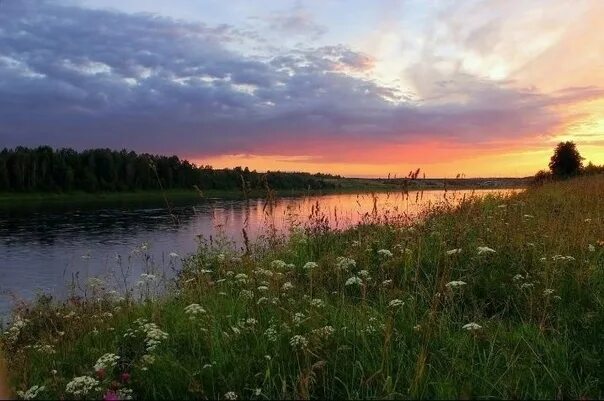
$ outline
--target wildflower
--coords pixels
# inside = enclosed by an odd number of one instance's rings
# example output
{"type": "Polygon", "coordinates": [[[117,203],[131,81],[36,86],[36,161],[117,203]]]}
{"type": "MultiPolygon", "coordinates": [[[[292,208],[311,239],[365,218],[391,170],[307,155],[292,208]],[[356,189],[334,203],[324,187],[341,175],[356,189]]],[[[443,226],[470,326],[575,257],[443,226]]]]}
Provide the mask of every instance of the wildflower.
{"type": "Polygon", "coordinates": [[[272,326],[265,330],[264,334],[270,342],[276,342],[278,338],[278,334],[275,328],[272,326]]]}
{"type": "Polygon", "coordinates": [[[394,299],[390,301],[388,306],[391,308],[395,309],[403,306],[405,302],[399,299],[394,299]]]}
{"type": "Polygon", "coordinates": [[[88,287],[93,288],[91,289],[103,287],[105,283],[102,279],[95,277],[90,277],[87,281],[87,283],[88,287]]]}
{"type": "Polygon", "coordinates": [[[222,253],[220,253],[216,255],[216,258],[218,262],[223,262],[225,259],[226,258],[224,254],[222,253]]]}
{"type": "Polygon", "coordinates": [[[345,283],[345,286],[358,285],[362,285],[362,279],[357,276],[353,276],[349,278],[348,278],[345,283]]]}
{"type": "Polygon", "coordinates": [[[346,257],[338,257],[336,260],[336,265],[338,269],[346,271],[350,268],[352,268],[356,267],[356,261],[353,259],[346,257]]]}
{"type": "Polygon", "coordinates": [[[120,358],[121,357],[117,355],[112,353],[107,353],[103,355],[102,355],[97,361],[94,366],[94,370],[97,371],[110,369],[116,366],[120,358]]]}
{"type": "Polygon", "coordinates": [[[323,339],[325,339],[329,337],[335,333],[335,328],[329,325],[313,330],[313,334],[323,339]]]}
{"type": "Polygon", "coordinates": [[[483,246],[479,246],[477,249],[479,255],[491,253],[495,253],[497,252],[493,249],[489,247],[483,246]]]}
{"type": "Polygon", "coordinates": [[[155,356],[148,354],[146,354],[141,357],[142,361],[145,365],[152,365],[155,361],[155,356]]]}
{"type": "Polygon", "coordinates": [[[17,395],[22,399],[27,400],[32,400],[36,399],[37,396],[47,388],[43,386],[34,385],[26,391],[25,392],[21,391],[17,391],[17,395]]]}
{"type": "Polygon", "coordinates": [[[26,319],[21,319],[21,318],[17,316],[11,327],[4,333],[9,343],[14,343],[17,341],[22,330],[27,324],[30,321],[26,319]]]}
{"type": "Polygon", "coordinates": [[[306,270],[310,271],[318,267],[318,264],[314,262],[307,262],[303,267],[304,270],[306,270]]]}
{"type": "Polygon", "coordinates": [[[555,291],[555,290],[548,288],[543,291],[543,295],[546,296],[552,295],[555,291]]]}
{"type": "Polygon", "coordinates": [[[269,299],[266,297],[261,297],[256,301],[257,305],[259,305],[268,301],[269,299]]]}
{"type": "Polygon", "coordinates": [[[262,286],[258,286],[257,289],[259,292],[263,292],[268,291],[269,287],[265,285],[260,285],[262,286]]]}
{"type": "Polygon", "coordinates": [[[302,313],[300,312],[296,312],[293,318],[293,320],[296,325],[297,326],[301,324],[304,320],[305,319],[305,315],[302,313]]]}
{"type": "Polygon", "coordinates": [[[382,286],[386,287],[387,286],[388,286],[392,284],[392,280],[390,279],[386,279],[388,280],[384,280],[382,283],[382,286]]]}
{"type": "Polygon", "coordinates": [[[282,291],[286,291],[290,290],[294,288],[293,284],[290,282],[286,282],[281,286],[282,291]]]}
{"type": "Polygon", "coordinates": [[[310,301],[310,305],[316,308],[323,308],[325,305],[322,299],[315,298],[310,301]]]}
{"type": "Polygon", "coordinates": [[[588,251],[591,252],[595,252],[595,246],[591,244],[589,244],[588,247],[588,251]]]}
{"type": "Polygon", "coordinates": [[[446,251],[446,254],[449,255],[453,255],[458,254],[462,252],[462,249],[460,248],[456,248],[458,249],[453,249],[446,251]]]}
{"type": "Polygon", "coordinates": [[[243,284],[245,284],[247,281],[248,277],[247,275],[243,273],[239,273],[233,278],[237,281],[243,284]]]}
{"type": "Polygon", "coordinates": [[[463,286],[467,284],[466,282],[459,280],[455,280],[457,281],[452,281],[446,284],[445,286],[450,289],[459,287],[463,286]]]}
{"type": "Polygon", "coordinates": [[[308,341],[304,336],[300,335],[294,335],[290,340],[289,342],[292,347],[298,349],[303,349],[307,347],[308,345],[308,341]]]}
{"type": "Polygon", "coordinates": [[[205,309],[198,304],[194,303],[189,305],[184,309],[186,315],[188,315],[190,320],[194,320],[197,316],[198,315],[205,314],[207,313],[205,309]]]}
{"type": "Polygon", "coordinates": [[[470,331],[472,331],[482,329],[482,326],[481,326],[476,323],[473,322],[466,324],[461,328],[470,331]]]}
{"type": "Polygon", "coordinates": [[[513,277],[513,281],[518,281],[523,279],[524,278],[521,274],[517,274],[513,277]]]}
{"type": "Polygon", "coordinates": [[[239,297],[246,299],[253,299],[254,297],[254,295],[252,291],[244,289],[245,290],[241,290],[240,294],[239,292],[239,297]]]}
{"type": "Polygon", "coordinates": [[[519,287],[522,289],[530,289],[534,287],[534,284],[532,283],[524,283],[519,287]]]}
{"type": "Polygon", "coordinates": [[[238,398],[237,394],[234,392],[230,391],[226,393],[225,394],[224,396],[225,400],[237,400],[238,398]]]}
{"type": "Polygon", "coordinates": [[[389,258],[393,256],[392,252],[390,250],[386,249],[381,249],[377,251],[378,255],[383,256],[381,257],[389,258]]]}
{"type": "Polygon", "coordinates": [[[99,381],[89,376],[79,376],[71,380],[66,386],[66,392],[71,394],[78,398],[83,398],[87,395],[92,392],[96,392],[100,391],[99,385],[99,381]]]}
{"type": "Polygon", "coordinates": [[[365,279],[369,279],[370,277],[370,275],[368,271],[366,270],[360,270],[358,273],[359,276],[365,278],[365,279]]]}
{"type": "Polygon", "coordinates": [[[273,260],[270,265],[274,269],[280,270],[285,268],[287,265],[284,261],[280,260],[273,260]]]}

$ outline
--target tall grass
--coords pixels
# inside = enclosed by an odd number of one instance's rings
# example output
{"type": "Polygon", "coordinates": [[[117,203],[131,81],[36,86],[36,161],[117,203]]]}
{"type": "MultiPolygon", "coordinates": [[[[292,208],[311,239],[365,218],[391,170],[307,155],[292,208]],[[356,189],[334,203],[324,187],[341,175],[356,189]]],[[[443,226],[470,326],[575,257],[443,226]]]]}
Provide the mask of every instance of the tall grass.
{"type": "Polygon", "coordinates": [[[604,177],[598,176],[545,185],[513,196],[466,200],[458,207],[439,205],[411,225],[404,219],[379,211],[364,223],[342,232],[330,231],[319,216],[303,227],[294,227],[287,239],[274,233],[240,251],[221,242],[201,245],[199,251],[186,260],[176,279],[160,285],[154,275],[141,276],[138,292],[114,293],[95,280],[86,295],[59,302],[43,296],[33,305],[17,309],[1,341],[9,365],[11,384],[25,397],[34,395],[40,398],[214,398],[218,399],[315,398],[575,398],[604,396],[604,207],[604,177]]]}

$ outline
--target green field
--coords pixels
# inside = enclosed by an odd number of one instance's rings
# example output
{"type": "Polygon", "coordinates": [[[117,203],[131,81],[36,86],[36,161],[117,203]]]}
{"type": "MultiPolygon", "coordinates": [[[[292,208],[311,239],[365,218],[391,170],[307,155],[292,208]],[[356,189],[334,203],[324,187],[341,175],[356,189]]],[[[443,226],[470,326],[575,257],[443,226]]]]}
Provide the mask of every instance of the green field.
{"type": "Polygon", "coordinates": [[[546,184],[507,198],[467,199],[460,207],[436,206],[411,225],[402,217],[379,211],[363,224],[343,232],[329,231],[319,217],[304,228],[292,227],[289,237],[269,233],[242,253],[220,240],[200,247],[199,252],[183,261],[184,267],[176,280],[167,280],[152,272],[137,279],[136,291],[117,291],[98,279],[81,286],[67,302],[57,302],[43,295],[34,305],[17,309],[1,340],[13,388],[23,396],[74,399],[108,397],[158,399],[440,398],[598,398],[604,397],[604,203],[604,176],[593,176],[546,184]]]}

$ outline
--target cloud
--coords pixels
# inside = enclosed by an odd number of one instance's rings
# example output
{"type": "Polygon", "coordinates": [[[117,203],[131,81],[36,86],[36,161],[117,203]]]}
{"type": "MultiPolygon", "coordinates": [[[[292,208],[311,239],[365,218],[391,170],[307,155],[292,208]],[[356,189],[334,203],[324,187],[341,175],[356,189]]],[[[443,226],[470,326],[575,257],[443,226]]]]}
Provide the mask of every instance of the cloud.
{"type": "Polygon", "coordinates": [[[448,141],[464,146],[481,146],[531,135],[548,134],[562,121],[556,108],[567,103],[602,96],[602,90],[594,87],[576,87],[548,95],[514,86],[514,82],[494,82],[456,71],[445,72],[429,65],[430,59],[410,70],[410,74],[431,89],[423,92],[423,97],[410,101],[405,89],[378,83],[369,77],[375,60],[370,56],[343,45],[276,50],[263,56],[246,54],[230,45],[249,41],[249,34],[229,25],[211,26],[142,14],[130,14],[57,5],[48,2],[21,1],[4,3],[0,22],[0,142],[5,146],[50,144],[56,146],[131,148],[140,151],[180,154],[186,156],[208,156],[224,154],[278,154],[288,156],[306,156],[322,162],[337,154],[342,161],[362,159],[369,148],[404,148],[412,143],[448,141]]]}

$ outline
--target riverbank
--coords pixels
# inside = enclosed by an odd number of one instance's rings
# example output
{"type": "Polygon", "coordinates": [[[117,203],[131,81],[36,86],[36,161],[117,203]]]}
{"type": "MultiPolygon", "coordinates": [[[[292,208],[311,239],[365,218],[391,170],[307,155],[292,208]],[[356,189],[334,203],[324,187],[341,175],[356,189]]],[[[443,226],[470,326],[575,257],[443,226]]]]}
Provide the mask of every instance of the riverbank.
{"type": "MultiPolygon", "coordinates": [[[[193,200],[218,198],[227,199],[262,198],[267,197],[267,192],[263,190],[253,190],[245,194],[240,190],[208,190],[202,191],[178,189],[172,189],[165,191],[153,190],[91,193],[80,191],[65,193],[44,192],[22,193],[17,192],[5,193],[0,193],[0,208],[28,206],[39,204],[72,204],[143,203],[163,203],[167,201],[171,203],[189,202],[193,200]]],[[[335,188],[275,190],[270,193],[275,196],[283,197],[294,196],[381,192],[408,190],[478,189],[519,188],[529,186],[530,179],[523,178],[447,179],[420,179],[411,181],[406,184],[399,180],[386,180],[355,178],[325,180],[334,185],[335,188]]]]}
{"type": "Polygon", "coordinates": [[[116,293],[103,282],[93,280],[67,303],[57,303],[44,296],[33,306],[16,311],[14,321],[2,337],[14,388],[23,392],[37,385],[40,398],[93,398],[133,396],[144,399],[179,398],[195,399],[274,398],[601,398],[604,394],[604,334],[604,206],[598,197],[604,192],[604,177],[598,176],[547,184],[513,196],[466,200],[458,209],[440,203],[410,226],[406,216],[379,209],[363,225],[341,232],[326,230],[319,216],[303,231],[294,227],[290,238],[270,235],[242,252],[215,241],[184,262],[185,266],[176,281],[164,281],[152,271],[140,277],[137,292],[116,293]]]}

